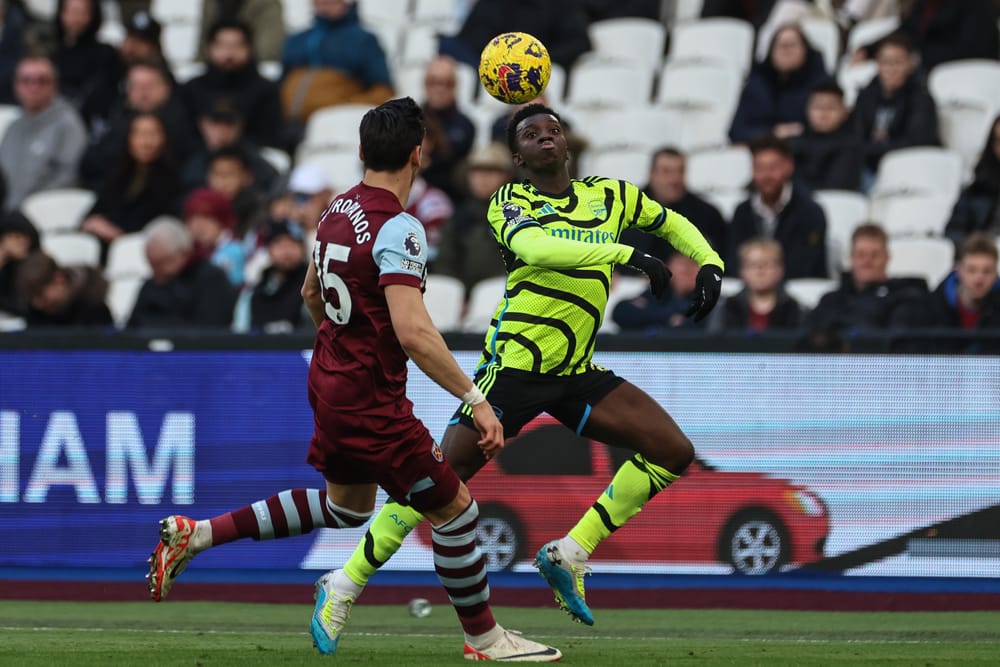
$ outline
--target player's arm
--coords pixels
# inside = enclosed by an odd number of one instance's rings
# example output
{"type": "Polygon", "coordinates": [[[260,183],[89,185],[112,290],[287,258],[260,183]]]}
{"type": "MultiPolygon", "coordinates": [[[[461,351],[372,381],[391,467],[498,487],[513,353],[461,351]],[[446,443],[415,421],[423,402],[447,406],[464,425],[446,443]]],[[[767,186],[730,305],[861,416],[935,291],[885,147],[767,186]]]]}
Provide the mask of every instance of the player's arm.
{"type": "Polygon", "coordinates": [[[416,219],[404,213],[384,225],[375,241],[372,254],[380,272],[379,285],[383,288],[392,326],[400,345],[409,357],[429,378],[472,408],[474,422],[481,435],[479,445],[486,457],[490,459],[503,445],[503,429],[492,408],[483,395],[457,363],[427,312],[420,288],[427,257],[424,230],[416,219]]]}
{"type": "Polygon", "coordinates": [[[307,273],[300,293],[311,317],[317,329],[321,325],[325,317],[325,308],[322,296],[321,285],[318,276],[316,267],[313,261],[308,262],[307,273]]]}

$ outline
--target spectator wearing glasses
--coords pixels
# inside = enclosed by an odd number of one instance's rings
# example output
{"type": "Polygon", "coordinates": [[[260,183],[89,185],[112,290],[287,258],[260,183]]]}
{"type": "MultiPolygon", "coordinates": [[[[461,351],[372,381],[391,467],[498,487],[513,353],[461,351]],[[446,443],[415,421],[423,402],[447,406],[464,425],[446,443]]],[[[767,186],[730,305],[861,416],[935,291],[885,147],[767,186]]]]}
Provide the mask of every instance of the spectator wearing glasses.
{"type": "Polygon", "coordinates": [[[15,77],[15,91],[23,114],[11,124],[0,142],[0,167],[7,184],[7,194],[4,205],[7,210],[17,209],[28,195],[44,190],[75,185],[78,165],[86,146],[86,130],[78,113],[59,93],[56,69],[52,61],[45,57],[28,56],[19,63],[15,77]]]}

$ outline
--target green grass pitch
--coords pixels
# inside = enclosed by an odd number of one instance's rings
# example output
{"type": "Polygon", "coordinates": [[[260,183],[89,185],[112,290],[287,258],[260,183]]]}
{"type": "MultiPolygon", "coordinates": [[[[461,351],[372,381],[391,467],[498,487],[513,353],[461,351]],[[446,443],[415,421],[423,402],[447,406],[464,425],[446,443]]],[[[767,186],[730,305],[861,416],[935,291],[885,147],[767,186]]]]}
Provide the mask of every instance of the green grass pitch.
{"type": "MultiPolygon", "coordinates": [[[[223,603],[219,602],[97,603],[0,601],[0,666],[180,665],[189,667],[332,664],[413,667],[463,664],[459,626],[451,608],[436,605],[428,619],[410,617],[404,606],[357,606],[335,657],[318,656],[307,633],[312,606],[223,603]]],[[[794,612],[706,610],[595,610],[597,624],[591,628],[575,624],[555,608],[499,608],[494,611],[500,623],[561,648],[565,665],[677,665],[910,665],[919,666],[1000,664],[1000,612],[901,613],[794,612]]]]}

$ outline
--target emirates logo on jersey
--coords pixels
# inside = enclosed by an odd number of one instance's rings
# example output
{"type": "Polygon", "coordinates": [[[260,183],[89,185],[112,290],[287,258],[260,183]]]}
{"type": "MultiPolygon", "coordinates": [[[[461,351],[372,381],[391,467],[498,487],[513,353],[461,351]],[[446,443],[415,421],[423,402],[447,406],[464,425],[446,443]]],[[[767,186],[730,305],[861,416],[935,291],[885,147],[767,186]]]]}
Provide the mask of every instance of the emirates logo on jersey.
{"type": "Polygon", "coordinates": [[[421,253],[421,243],[414,232],[409,232],[405,238],[403,243],[404,249],[411,257],[419,257],[421,253]]]}

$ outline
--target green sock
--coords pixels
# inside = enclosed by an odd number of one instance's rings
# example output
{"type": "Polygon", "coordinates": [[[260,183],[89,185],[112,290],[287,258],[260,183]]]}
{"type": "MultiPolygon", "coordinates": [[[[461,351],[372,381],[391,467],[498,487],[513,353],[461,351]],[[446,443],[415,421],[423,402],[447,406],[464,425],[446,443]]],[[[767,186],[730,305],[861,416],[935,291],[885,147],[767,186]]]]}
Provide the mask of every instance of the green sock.
{"type": "Polygon", "coordinates": [[[639,512],[645,503],[680,477],[662,467],[649,462],[638,453],[619,467],[611,483],[574,527],[567,534],[589,553],[593,553],[597,545],[639,512]]]}
{"type": "Polygon", "coordinates": [[[363,540],[356,548],[343,567],[344,572],[349,579],[360,586],[365,586],[370,578],[400,547],[407,534],[423,519],[423,515],[408,506],[403,506],[389,500],[374,518],[363,540]]]}

